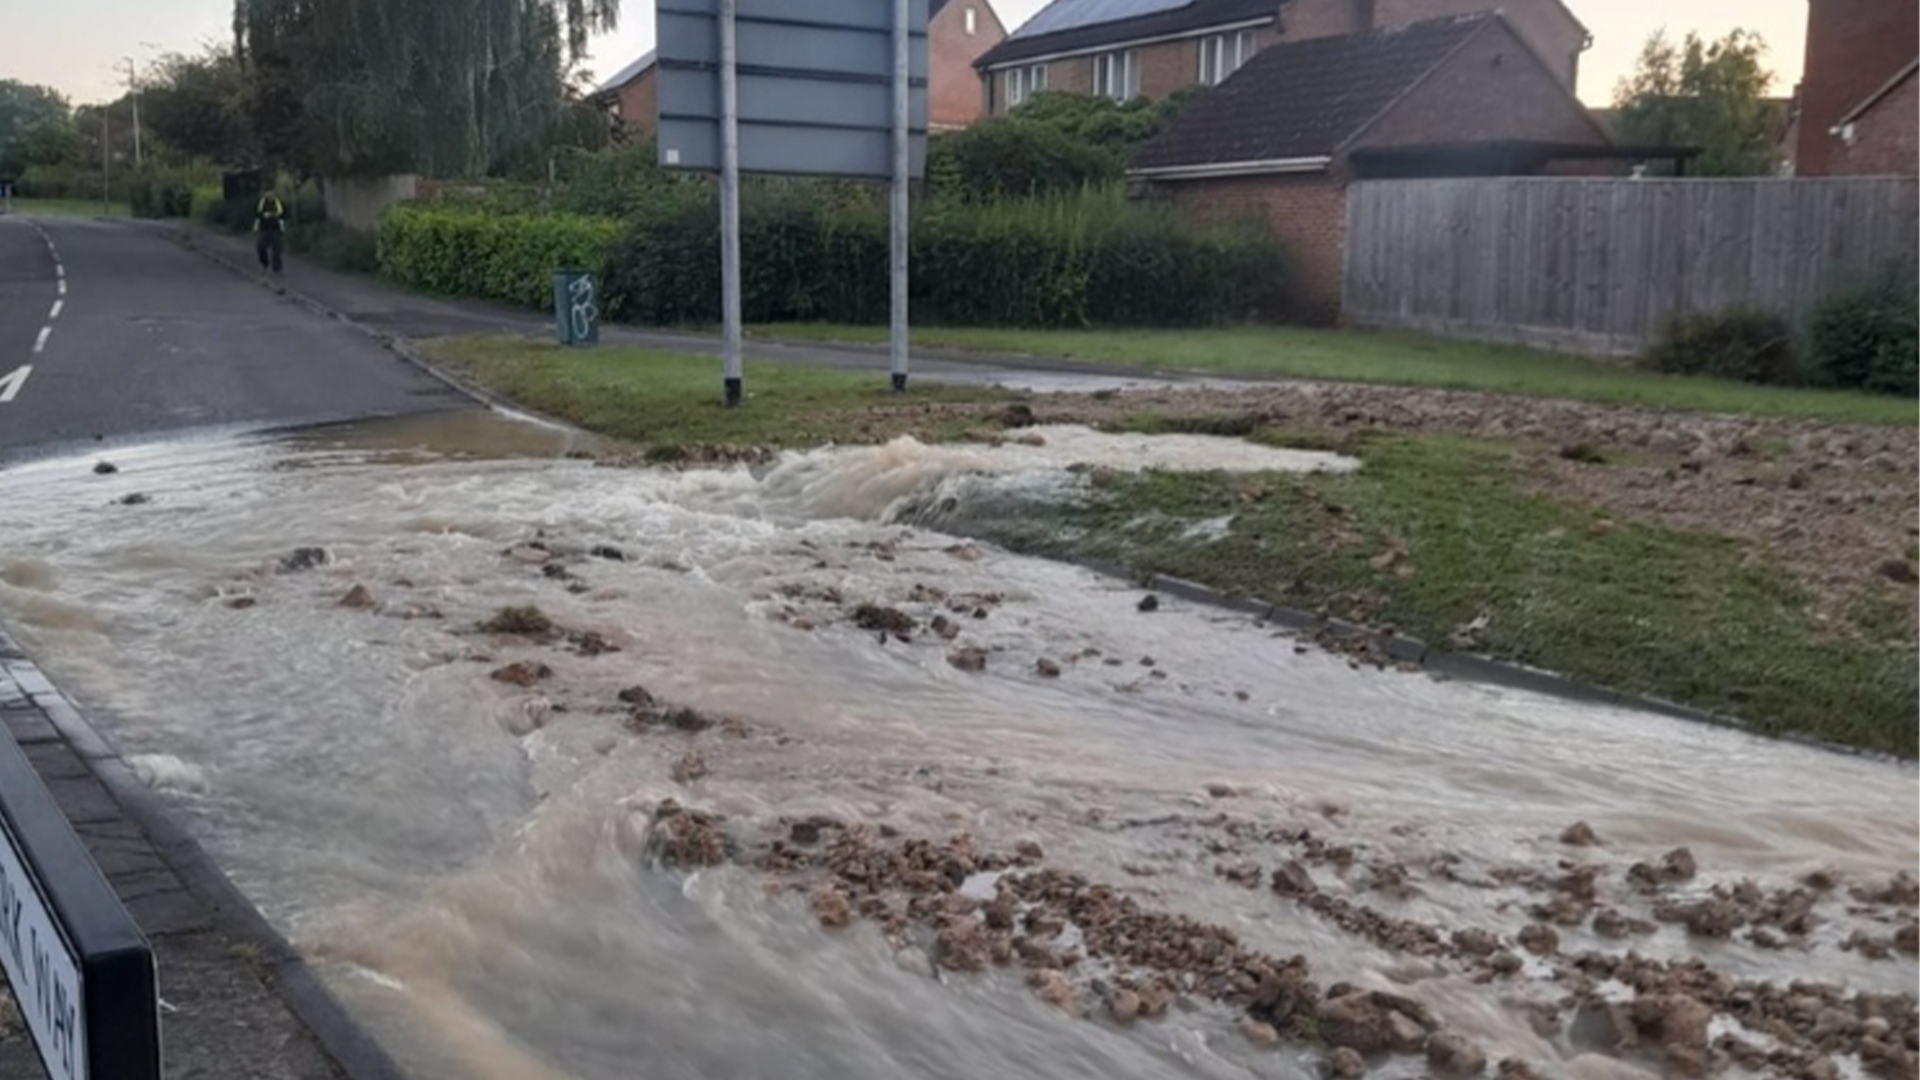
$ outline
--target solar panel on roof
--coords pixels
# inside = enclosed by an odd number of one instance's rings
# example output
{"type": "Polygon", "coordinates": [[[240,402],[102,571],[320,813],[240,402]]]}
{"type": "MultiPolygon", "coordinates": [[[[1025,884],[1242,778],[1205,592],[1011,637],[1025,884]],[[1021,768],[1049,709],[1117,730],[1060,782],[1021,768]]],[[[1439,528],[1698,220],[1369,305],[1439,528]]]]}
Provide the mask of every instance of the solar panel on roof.
{"type": "Polygon", "coordinates": [[[1023,25],[1012,37],[1023,38],[1127,19],[1188,6],[1194,0],[1056,0],[1023,25]]]}

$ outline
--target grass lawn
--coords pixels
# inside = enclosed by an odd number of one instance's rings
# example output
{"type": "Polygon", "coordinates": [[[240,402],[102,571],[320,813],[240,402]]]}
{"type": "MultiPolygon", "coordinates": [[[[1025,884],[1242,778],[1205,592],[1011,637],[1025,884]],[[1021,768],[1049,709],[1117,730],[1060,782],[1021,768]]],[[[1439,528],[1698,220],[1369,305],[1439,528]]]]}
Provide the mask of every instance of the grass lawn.
{"type": "MultiPolygon", "coordinates": [[[[1397,628],[1441,648],[1460,648],[1742,718],[1765,732],[1792,733],[1911,758],[1920,739],[1920,657],[1916,657],[1912,587],[1881,581],[1856,598],[1846,618],[1821,624],[1792,577],[1757,547],[1721,535],[1620,521],[1596,505],[1526,491],[1521,444],[1448,435],[1262,427],[1246,433],[1260,442],[1341,450],[1362,458],[1364,468],[1351,475],[1090,473],[1086,499],[983,528],[983,537],[1030,553],[1124,566],[1142,577],[1160,571],[1284,605],[1397,628]],[[1226,533],[1191,526],[1227,518],[1226,533]]],[[[927,384],[898,399],[873,375],[769,364],[754,366],[743,408],[722,410],[717,365],[712,359],[630,349],[569,350],[525,338],[489,337],[429,342],[428,354],[468,379],[547,414],[644,446],[647,458],[669,462],[715,446],[805,446],[876,441],[907,432],[926,439],[962,438],[992,430],[1015,393],[927,384]]],[[[1130,430],[1241,431],[1223,418],[1132,412],[1116,400],[1105,423],[1130,430]]]]}
{"type": "Polygon", "coordinates": [[[124,218],[130,216],[130,210],[124,198],[117,198],[107,203],[93,200],[43,199],[14,198],[12,202],[13,213],[24,216],[44,216],[113,217],[124,218]]]}
{"type": "MultiPolygon", "coordinates": [[[[1679,410],[1913,425],[1920,416],[1913,400],[1846,392],[1769,387],[1640,371],[1629,364],[1510,346],[1360,330],[1333,331],[1285,327],[1242,327],[1181,330],[1134,329],[1031,331],[984,328],[914,328],[911,340],[919,347],[1062,358],[1150,369],[1193,371],[1229,376],[1319,379],[1450,388],[1679,410]]],[[[823,324],[780,324],[751,328],[757,337],[829,342],[884,343],[887,328],[823,324]]]]}
{"type": "Polygon", "coordinates": [[[652,460],[673,461],[708,447],[810,447],[832,442],[870,442],[910,432],[928,442],[957,437],[978,421],[942,412],[941,405],[1012,401],[1017,395],[1004,391],[921,383],[908,398],[894,398],[882,375],[787,365],[755,364],[750,371],[741,408],[723,409],[720,365],[715,358],[629,348],[566,349],[554,343],[507,336],[449,338],[424,344],[429,357],[465,378],[545,414],[636,445],[652,460]]]}

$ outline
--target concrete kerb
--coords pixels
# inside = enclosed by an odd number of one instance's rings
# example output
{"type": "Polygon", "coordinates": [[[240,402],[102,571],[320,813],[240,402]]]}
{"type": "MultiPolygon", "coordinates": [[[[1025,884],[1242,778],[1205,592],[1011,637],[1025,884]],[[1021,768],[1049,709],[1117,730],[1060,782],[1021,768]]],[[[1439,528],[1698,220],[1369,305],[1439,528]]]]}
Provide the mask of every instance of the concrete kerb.
{"type": "Polygon", "coordinates": [[[402,1080],[403,1074],[389,1055],[351,1019],[288,940],[275,929],[213,861],[202,846],[173,820],[160,798],[140,778],[83,713],[53,685],[0,626],[0,667],[28,694],[125,814],[147,837],[158,855],[207,914],[216,932],[257,949],[266,988],[279,996],[300,1023],[304,1024],[349,1080],[402,1080]]]}

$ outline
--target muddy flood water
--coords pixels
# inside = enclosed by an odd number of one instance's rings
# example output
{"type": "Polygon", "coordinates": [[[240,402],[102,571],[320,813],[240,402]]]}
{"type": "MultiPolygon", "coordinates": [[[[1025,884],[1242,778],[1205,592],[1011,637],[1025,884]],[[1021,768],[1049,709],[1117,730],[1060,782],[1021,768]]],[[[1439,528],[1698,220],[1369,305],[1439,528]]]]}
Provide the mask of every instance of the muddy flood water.
{"type": "Polygon", "coordinates": [[[1389,671],[1360,670],[1247,617],[1144,594],[1127,583],[926,528],[929,506],[958,521],[968,501],[1072,497],[1082,463],[1127,468],[1349,469],[1350,460],[1195,437],[1124,439],[1045,427],[1035,445],[968,451],[911,444],[790,455],[771,465],[685,472],[596,466],[560,432],[478,414],[328,430],[115,449],[115,474],[94,475],[94,457],[41,461],[0,472],[0,617],[413,1077],[488,1080],[1028,1078],[1410,1076],[1914,1075],[1916,788],[1914,769],[1640,713],[1389,671]]]}

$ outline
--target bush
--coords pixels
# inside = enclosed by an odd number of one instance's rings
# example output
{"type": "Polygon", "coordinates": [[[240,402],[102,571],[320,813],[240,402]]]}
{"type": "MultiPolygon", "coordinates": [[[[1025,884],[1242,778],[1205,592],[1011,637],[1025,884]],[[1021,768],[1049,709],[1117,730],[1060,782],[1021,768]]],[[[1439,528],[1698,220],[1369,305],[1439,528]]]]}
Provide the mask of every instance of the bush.
{"type": "Polygon", "coordinates": [[[1911,278],[1891,273],[1876,283],[1834,294],[1818,306],[1808,322],[1808,350],[1810,364],[1820,381],[1832,386],[1913,397],[1920,394],[1920,288],[1911,278]]]}
{"type": "Polygon", "coordinates": [[[1123,172],[1122,155],[1102,145],[1078,138],[1051,125],[1014,116],[987,120],[955,132],[940,135],[933,140],[928,167],[936,193],[978,203],[1007,198],[1039,197],[1077,192],[1085,188],[1118,182],[1123,172]]]}
{"type": "Polygon", "coordinates": [[[374,250],[380,273],[402,284],[438,294],[499,300],[543,310],[551,306],[552,272],[563,267],[582,267],[603,275],[608,256],[621,232],[618,222],[574,215],[498,215],[472,210],[397,204],[383,212],[374,250]]]}
{"type": "MultiPolygon", "coordinates": [[[[1263,228],[1215,229],[1191,225],[1163,209],[1131,205],[1116,187],[1064,197],[980,205],[941,200],[917,208],[911,228],[910,285],[914,319],[925,323],[1046,328],[1093,325],[1193,325],[1241,319],[1277,311],[1287,279],[1280,247],[1263,228]]],[[[888,219],[880,205],[822,195],[822,188],[758,188],[742,208],[742,314],[749,323],[816,320],[865,324],[885,322],[890,307],[888,219]]],[[[608,260],[604,292],[610,317],[654,324],[712,323],[720,319],[717,210],[710,200],[680,200],[637,217],[608,260]]]]}
{"type": "Polygon", "coordinates": [[[371,273],[378,269],[376,238],[372,235],[332,221],[323,221],[289,228],[286,242],[293,252],[307,257],[319,264],[338,270],[371,273]]]}
{"type": "Polygon", "coordinates": [[[1669,319],[1659,340],[1643,360],[1646,366],[1666,373],[1708,376],[1762,384],[1789,385],[1802,381],[1791,325],[1779,315],[1759,309],[1735,308],[1717,312],[1692,312],[1669,319]]]}

